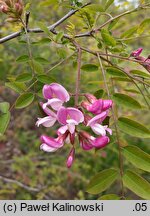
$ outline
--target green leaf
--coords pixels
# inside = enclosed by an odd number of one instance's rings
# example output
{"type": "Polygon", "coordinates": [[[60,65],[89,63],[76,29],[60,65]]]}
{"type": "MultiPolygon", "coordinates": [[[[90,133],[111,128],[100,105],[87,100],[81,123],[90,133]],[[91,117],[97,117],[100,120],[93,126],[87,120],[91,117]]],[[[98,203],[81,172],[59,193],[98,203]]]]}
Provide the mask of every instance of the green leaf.
{"type": "Polygon", "coordinates": [[[61,40],[63,37],[64,33],[63,32],[59,32],[56,36],[55,41],[57,42],[61,42],[61,40]]]}
{"type": "Polygon", "coordinates": [[[55,0],[44,0],[46,1],[41,1],[39,4],[39,6],[44,7],[42,6],[46,7],[49,6],[53,4],[55,4],[59,3],[55,0]]]}
{"type": "Polygon", "coordinates": [[[100,193],[110,187],[113,182],[117,179],[118,175],[118,171],[114,169],[107,169],[97,174],[91,179],[89,185],[88,183],[87,189],[86,191],[91,194],[96,194],[100,193]]]}
{"type": "Polygon", "coordinates": [[[116,27],[117,22],[118,24],[119,19],[114,19],[116,20],[111,21],[108,27],[108,30],[112,30],[115,26],[116,27]]]}
{"type": "Polygon", "coordinates": [[[114,194],[108,194],[104,195],[98,198],[98,200],[120,200],[120,197],[118,195],[114,194]]]}
{"type": "Polygon", "coordinates": [[[127,147],[123,148],[123,153],[127,160],[132,163],[132,164],[138,168],[142,169],[142,170],[150,172],[150,155],[145,152],[139,148],[135,146],[125,146],[127,147]]]}
{"type": "Polygon", "coordinates": [[[147,19],[146,19],[143,21],[142,22],[139,26],[138,30],[137,31],[138,34],[142,34],[147,28],[148,31],[150,23],[150,18],[149,18],[147,19]]]}
{"type": "Polygon", "coordinates": [[[106,4],[105,5],[105,10],[107,10],[114,2],[114,0],[107,0],[106,4]]]}
{"type": "Polygon", "coordinates": [[[42,45],[51,43],[51,39],[49,38],[44,38],[40,40],[35,42],[32,42],[32,45],[42,45]]]}
{"type": "Polygon", "coordinates": [[[0,114],[0,135],[3,135],[5,132],[7,128],[10,121],[10,112],[8,112],[4,114],[0,114]]]}
{"type": "Polygon", "coordinates": [[[26,85],[24,83],[16,82],[7,82],[6,81],[5,86],[10,88],[18,93],[23,93],[26,88],[26,85]]]}
{"type": "Polygon", "coordinates": [[[56,81],[53,77],[45,75],[38,75],[37,77],[38,81],[39,81],[45,84],[49,84],[53,82],[57,82],[56,81]]]}
{"type": "Polygon", "coordinates": [[[128,89],[124,89],[125,91],[130,92],[135,94],[139,94],[141,93],[137,90],[133,89],[126,88],[128,89]]]}
{"type": "Polygon", "coordinates": [[[127,170],[124,175],[123,178],[123,182],[125,186],[140,197],[144,199],[149,200],[150,198],[150,186],[149,182],[148,182],[143,178],[132,171],[131,170],[127,170]]]}
{"type": "Polygon", "coordinates": [[[139,102],[137,101],[133,98],[125,94],[118,93],[114,93],[116,94],[113,94],[113,99],[117,104],[119,106],[123,106],[133,109],[140,109],[142,108],[139,102]]]}
{"type": "Polygon", "coordinates": [[[10,104],[7,102],[1,102],[0,105],[0,112],[4,113],[3,114],[8,112],[10,107],[10,104]]]}
{"type": "Polygon", "coordinates": [[[30,66],[34,69],[32,70],[36,70],[34,71],[38,74],[43,74],[44,73],[44,69],[42,64],[34,60],[33,59],[33,64],[30,62],[29,61],[30,66]]]}
{"type": "Polygon", "coordinates": [[[36,59],[34,60],[41,64],[49,64],[50,62],[46,59],[42,57],[37,57],[33,59],[36,59]]]}
{"type": "Polygon", "coordinates": [[[120,37],[121,38],[128,38],[134,35],[134,32],[135,34],[138,28],[139,27],[135,26],[131,28],[124,32],[120,37]]]}
{"type": "Polygon", "coordinates": [[[97,99],[102,98],[104,94],[104,90],[102,89],[100,89],[94,93],[94,95],[97,99]]]}
{"type": "Polygon", "coordinates": [[[128,118],[122,117],[121,116],[118,120],[118,125],[121,130],[126,133],[133,136],[143,138],[150,138],[150,130],[143,125],[135,121],[128,118]]]}
{"type": "Polygon", "coordinates": [[[29,56],[27,55],[22,55],[15,60],[18,62],[28,62],[29,60],[29,56]]]}
{"type": "Polygon", "coordinates": [[[112,35],[110,35],[109,31],[105,29],[102,29],[101,31],[101,35],[104,42],[107,46],[115,46],[116,45],[116,41],[112,35]]]}
{"type": "Polygon", "coordinates": [[[66,50],[62,48],[57,50],[57,54],[58,54],[60,58],[65,59],[67,56],[66,50]]]}
{"type": "Polygon", "coordinates": [[[15,107],[18,109],[24,108],[28,106],[33,102],[34,98],[34,94],[32,93],[25,93],[23,94],[17,99],[15,107]]]}
{"type": "Polygon", "coordinates": [[[42,22],[38,22],[38,25],[42,31],[46,34],[51,37],[52,35],[52,34],[49,30],[47,26],[42,22]]]}
{"type": "Polygon", "coordinates": [[[30,73],[24,73],[19,75],[18,75],[16,79],[17,82],[26,82],[31,80],[32,78],[32,74],[30,73]]]}
{"type": "Polygon", "coordinates": [[[138,70],[131,70],[130,73],[132,73],[132,74],[142,78],[149,78],[150,80],[150,74],[149,73],[138,70]]]}
{"type": "Polygon", "coordinates": [[[107,73],[112,76],[119,77],[127,77],[126,74],[125,74],[120,70],[114,67],[107,67],[106,70],[107,73]]]}
{"type": "Polygon", "coordinates": [[[84,71],[90,72],[97,71],[98,70],[98,66],[94,64],[84,64],[86,65],[82,65],[81,69],[84,71]]]}
{"type": "Polygon", "coordinates": [[[112,79],[117,81],[124,82],[132,82],[132,80],[126,77],[112,77],[112,79]]]}
{"type": "Polygon", "coordinates": [[[102,5],[98,4],[90,4],[92,5],[88,5],[85,9],[82,10],[84,10],[88,9],[89,13],[90,11],[99,12],[104,12],[104,7],[103,9],[102,5]]]}

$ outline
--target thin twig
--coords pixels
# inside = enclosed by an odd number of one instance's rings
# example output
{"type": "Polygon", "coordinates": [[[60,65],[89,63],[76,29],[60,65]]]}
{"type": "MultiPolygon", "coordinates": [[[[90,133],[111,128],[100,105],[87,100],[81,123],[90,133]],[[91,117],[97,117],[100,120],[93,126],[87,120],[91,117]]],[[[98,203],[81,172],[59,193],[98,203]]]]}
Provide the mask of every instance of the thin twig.
{"type": "Polygon", "coordinates": [[[44,188],[36,188],[30,187],[16,180],[11,179],[0,175],[0,180],[4,181],[4,182],[18,185],[20,187],[24,188],[24,189],[29,191],[32,192],[38,192],[42,190],[44,188]]]}
{"type": "MultiPolygon", "coordinates": [[[[97,56],[97,53],[101,56],[101,59],[107,62],[114,67],[120,70],[130,78],[135,80],[139,82],[148,86],[150,86],[150,84],[146,82],[145,82],[142,80],[138,78],[131,75],[131,74],[124,70],[120,67],[118,67],[118,66],[114,64],[110,61],[102,56],[101,55],[101,53],[90,50],[87,48],[81,47],[81,49],[96,56],[97,56]]],[[[120,57],[118,56],[117,56],[118,58],[120,57]]],[[[106,55],[105,53],[104,55],[106,55]]]]}
{"type": "MultiPolygon", "coordinates": [[[[96,28],[91,30],[91,31],[75,35],[74,38],[88,37],[95,33],[104,27],[111,22],[121,17],[126,15],[137,11],[141,9],[150,9],[150,7],[146,7],[145,5],[141,5],[136,8],[135,9],[124,12],[116,16],[111,18],[104,23],[100,26],[96,28]]],[[[52,25],[47,27],[53,34],[57,34],[59,33],[55,31],[55,28],[61,24],[63,22],[74,14],[82,8],[83,8],[91,4],[92,3],[87,3],[78,9],[74,10],[72,10],[68,13],[62,18],[52,25]]],[[[0,44],[15,38],[19,36],[23,33],[24,33],[23,31],[19,31],[14,33],[13,33],[0,39],[0,44]]],[[[42,33],[43,31],[39,28],[34,28],[32,29],[28,29],[28,32],[37,33],[42,33]]],[[[71,37],[69,35],[65,34],[62,36],[65,38],[71,39],[71,37]]]]}
{"type": "MultiPolygon", "coordinates": [[[[73,53],[66,58],[59,62],[48,70],[46,73],[47,74],[54,69],[66,61],[73,56],[75,52],[73,53]]],[[[38,79],[36,79],[31,85],[27,87],[28,88],[24,90],[24,92],[28,92],[38,81],[38,79]]],[[[19,98],[17,98],[10,108],[9,111],[12,111],[15,106],[16,102],[16,100],[19,98]]]]}
{"type": "Polygon", "coordinates": [[[122,17],[126,15],[137,11],[141,9],[150,9],[150,7],[146,7],[141,5],[136,8],[128,11],[126,11],[114,17],[112,17],[109,19],[104,23],[98,27],[94,29],[91,30],[91,31],[76,35],[75,38],[86,37],[91,36],[92,34],[97,32],[111,22],[122,17]]]}
{"type": "MultiPolygon", "coordinates": [[[[91,4],[90,2],[89,2],[77,9],[73,9],[70,11],[64,16],[56,22],[53,24],[47,27],[49,31],[50,31],[54,34],[57,34],[55,30],[55,28],[61,24],[70,17],[80,10],[80,9],[85,7],[91,4]]],[[[0,39],[0,44],[4,43],[5,42],[15,38],[19,36],[25,32],[22,30],[19,31],[14,33],[13,33],[0,39]]],[[[27,30],[29,34],[31,32],[34,33],[41,33],[44,31],[39,28],[33,28],[35,29],[29,29],[27,30]]],[[[70,37],[66,35],[67,38],[71,38],[70,37]]],[[[64,36],[65,38],[65,35],[64,36]]]]}
{"type": "Polygon", "coordinates": [[[77,73],[76,80],[75,95],[75,106],[78,107],[78,102],[80,90],[80,85],[81,71],[81,59],[82,51],[79,44],[77,44],[73,39],[72,42],[75,46],[77,51],[77,73]]]}
{"type": "MultiPolygon", "coordinates": [[[[121,195],[123,199],[124,197],[124,189],[122,177],[123,177],[123,157],[121,149],[120,141],[119,136],[119,132],[117,126],[117,120],[115,114],[114,108],[112,106],[111,111],[112,109],[112,114],[114,122],[115,130],[116,134],[116,138],[118,146],[119,160],[120,176],[121,191],[121,195]]],[[[98,52],[97,54],[97,58],[98,56],[99,63],[102,73],[105,85],[105,86],[107,93],[109,99],[111,99],[111,96],[107,83],[105,72],[102,62],[101,58],[98,52]]]]}

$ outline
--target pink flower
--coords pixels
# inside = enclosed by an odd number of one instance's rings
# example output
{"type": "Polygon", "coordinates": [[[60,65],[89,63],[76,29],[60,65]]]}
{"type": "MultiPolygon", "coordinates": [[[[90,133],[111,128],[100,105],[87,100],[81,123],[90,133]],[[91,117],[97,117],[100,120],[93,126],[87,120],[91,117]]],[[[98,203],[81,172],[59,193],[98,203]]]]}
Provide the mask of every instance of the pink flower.
{"type": "Polygon", "coordinates": [[[95,138],[88,133],[84,131],[81,131],[78,136],[79,136],[79,138],[80,146],[81,146],[83,150],[87,151],[93,149],[94,148],[92,144],[92,142],[95,138]]]}
{"type": "Polygon", "coordinates": [[[105,136],[100,136],[102,137],[99,137],[93,140],[92,144],[95,148],[100,149],[106,146],[110,141],[109,137],[105,136]]]}
{"type": "Polygon", "coordinates": [[[55,124],[56,120],[56,118],[54,117],[49,116],[42,118],[38,118],[38,122],[37,120],[36,125],[38,128],[41,124],[45,127],[51,127],[55,124]]]}
{"type": "Polygon", "coordinates": [[[110,140],[109,137],[105,136],[101,136],[96,138],[92,136],[86,132],[82,131],[84,132],[80,132],[79,137],[81,147],[85,150],[90,150],[94,148],[99,149],[103,148],[104,147],[108,144],[110,140]]]}
{"type": "Polygon", "coordinates": [[[84,107],[87,111],[92,112],[92,113],[97,115],[98,114],[99,114],[104,111],[105,111],[111,107],[112,105],[112,100],[107,100],[100,99],[96,100],[92,103],[91,103],[84,101],[81,103],[82,107],[84,107]]]}
{"type": "Polygon", "coordinates": [[[41,150],[48,152],[53,152],[60,148],[64,145],[64,142],[68,134],[67,133],[61,136],[56,137],[58,138],[54,138],[44,135],[42,135],[40,139],[41,139],[42,143],[40,147],[41,150]]]}
{"type": "Polygon", "coordinates": [[[81,146],[83,150],[87,151],[93,149],[100,149],[106,146],[110,141],[107,135],[107,131],[111,136],[112,130],[106,125],[102,125],[102,123],[108,115],[108,110],[112,105],[112,100],[97,99],[94,95],[90,94],[85,94],[87,101],[82,101],[82,106],[88,111],[96,115],[96,116],[92,117],[92,115],[87,113],[83,114],[82,110],[72,107],[64,107],[62,103],[69,101],[70,97],[68,93],[64,87],[57,83],[53,83],[49,85],[44,85],[43,89],[43,93],[44,97],[48,101],[45,103],[40,103],[43,110],[47,116],[43,118],[39,118],[35,125],[39,126],[42,125],[46,127],[52,127],[56,121],[61,125],[57,131],[57,138],[54,138],[44,135],[41,136],[41,140],[42,144],[40,145],[40,149],[47,152],[54,152],[64,146],[64,143],[68,143],[71,144],[71,149],[67,158],[66,164],[69,169],[72,165],[75,157],[75,138],[77,137],[81,146]],[[81,131],[77,127],[81,122],[83,126],[89,126],[98,137],[94,137],[85,131],[81,131]]]}
{"type": "Polygon", "coordinates": [[[134,51],[129,55],[133,57],[138,57],[141,53],[143,50],[143,48],[138,48],[138,49],[134,51]]]}
{"type": "Polygon", "coordinates": [[[57,113],[57,118],[60,124],[65,125],[63,126],[58,130],[61,130],[61,133],[65,133],[68,130],[72,135],[75,131],[75,128],[76,126],[84,121],[84,117],[82,112],[79,110],[75,108],[69,107],[70,108],[61,107],[57,113]]]}
{"type": "Polygon", "coordinates": [[[107,117],[107,112],[105,111],[101,113],[102,114],[97,115],[90,120],[89,121],[87,125],[88,126],[90,126],[94,133],[98,135],[106,136],[106,131],[109,132],[110,135],[112,135],[112,130],[110,128],[109,129],[107,125],[104,126],[100,124],[104,121],[103,120],[107,117]]]}
{"type": "Polygon", "coordinates": [[[41,124],[46,127],[50,127],[54,125],[57,119],[57,117],[56,113],[55,113],[48,108],[47,107],[43,108],[43,103],[39,104],[42,106],[43,110],[48,116],[47,116],[43,118],[38,118],[38,121],[36,123],[37,126],[39,127],[41,124]]]}
{"type": "Polygon", "coordinates": [[[67,159],[67,163],[66,164],[69,169],[72,165],[75,157],[75,151],[74,147],[73,147],[70,152],[67,159]]]}
{"type": "Polygon", "coordinates": [[[55,83],[53,83],[49,85],[44,85],[43,90],[43,95],[45,99],[48,99],[48,102],[44,104],[43,105],[44,110],[49,104],[54,110],[57,110],[61,107],[63,103],[69,101],[70,99],[69,93],[67,91],[64,87],[59,84],[55,83]]]}
{"type": "Polygon", "coordinates": [[[139,61],[140,65],[142,65],[149,73],[150,71],[150,56],[149,56],[146,58],[142,56],[140,56],[141,53],[143,49],[141,48],[137,49],[137,50],[132,52],[130,56],[134,57],[135,59],[139,61]]]}

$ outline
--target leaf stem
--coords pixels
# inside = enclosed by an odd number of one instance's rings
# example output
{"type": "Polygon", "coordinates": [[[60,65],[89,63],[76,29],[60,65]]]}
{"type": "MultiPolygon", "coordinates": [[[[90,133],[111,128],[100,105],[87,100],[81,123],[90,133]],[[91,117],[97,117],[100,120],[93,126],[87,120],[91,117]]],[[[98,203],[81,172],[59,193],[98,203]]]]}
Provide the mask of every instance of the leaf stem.
{"type": "Polygon", "coordinates": [[[70,41],[75,45],[75,46],[77,50],[77,71],[76,80],[75,95],[75,106],[78,107],[78,103],[80,90],[80,86],[81,72],[81,59],[82,51],[80,45],[78,44],[73,40],[70,41]]]}
{"type": "MultiPolygon", "coordinates": [[[[114,108],[112,106],[112,114],[114,122],[115,129],[116,135],[116,139],[118,146],[119,161],[120,177],[121,193],[122,199],[124,199],[124,189],[122,177],[123,177],[123,157],[122,153],[121,148],[119,137],[119,134],[117,126],[117,120],[115,114],[114,108]]],[[[101,58],[98,52],[97,55],[99,63],[102,73],[105,85],[106,90],[107,92],[108,98],[111,99],[111,96],[108,85],[107,86],[107,82],[104,68],[102,62],[101,58]]]]}

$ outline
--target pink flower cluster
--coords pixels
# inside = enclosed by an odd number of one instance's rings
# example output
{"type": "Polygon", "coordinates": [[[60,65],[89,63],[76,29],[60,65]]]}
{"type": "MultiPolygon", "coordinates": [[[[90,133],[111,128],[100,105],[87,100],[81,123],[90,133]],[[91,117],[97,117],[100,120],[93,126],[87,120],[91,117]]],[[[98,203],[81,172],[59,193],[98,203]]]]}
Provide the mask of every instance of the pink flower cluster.
{"type": "Polygon", "coordinates": [[[70,96],[66,89],[61,85],[57,83],[53,83],[49,85],[44,85],[43,90],[43,95],[46,100],[46,103],[40,103],[41,106],[47,117],[42,118],[38,118],[36,125],[38,126],[42,125],[46,127],[52,127],[56,121],[61,125],[57,132],[57,137],[55,138],[44,135],[41,136],[41,140],[42,144],[41,143],[40,149],[47,152],[53,152],[59,149],[63,146],[65,142],[71,144],[71,149],[67,159],[67,166],[69,169],[72,165],[75,157],[75,140],[77,136],[81,147],[84,150],[99,149],[104,147],[108,144],[110,140],[106,133],[111,135],[112,133],[111,129],[106,125],[102,125],[102,123],[107,116],[109,108],[112,106],[112,101],[110,100],[97,99],[94,95],[89,94],[85,94],[87,101],[82,101],[80,109],[72,107],[65,107],[64,103],[70,101],[70,96]],[[87,127],[90,127],[96,136],[94,136],[84,131],[77,130],[77,125],[82,124],[87,127]],[[95,116],[87,114],[87,111],[94,115],[95,116]],[[84,108],[86,111],[85,113],[84,108]]]}
{"type": "Polygon", "coordinates": [[[141,54],[143,50],[143,48],[138,48],[138,49],[134,51],[129,55],[139,61],[140,64],[149,72],[150,72],[150,55],[146,58],[142,56],[141,55],[141,54]]]}

